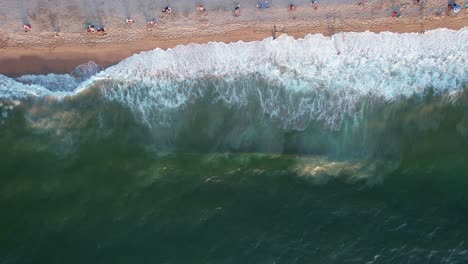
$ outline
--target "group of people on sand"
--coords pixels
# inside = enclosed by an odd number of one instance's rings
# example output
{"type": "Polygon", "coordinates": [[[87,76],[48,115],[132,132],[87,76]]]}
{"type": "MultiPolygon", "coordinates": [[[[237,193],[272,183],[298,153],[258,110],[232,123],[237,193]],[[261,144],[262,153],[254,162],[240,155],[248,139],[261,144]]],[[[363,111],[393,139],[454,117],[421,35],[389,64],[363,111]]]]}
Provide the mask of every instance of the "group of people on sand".
{"type": "Polygon", "coordinates": [[[258,9],[265,9],[269,8],[269,4],[267,0],[266,0],[262,2],[257,2],[256,7],[258,9]]]}
{"type": "MultiPolygon", "coordinates": [[[[97,34],[101,36],[106,34],[106,29],[103,27],[96,27],[92,24],[88,24],[86,28],[86,32],[90,34],[97,34]]],[[[268,0],[257,2],[256,8],[261,10],[269,8],[270,4],[269,4],[268,0]]],[[[147,20],[146,26],[147,24],[147,30],[151,30],[157,26],[155,19],[147,20]]],[[[233,16],[241,16],[241,9],[240,4],[235,4],[233,10],[233,16]]],[[[196,8],[196,12],[202,13],[206,11],[206,8],[202,4],[198,4],[196,8]]],[[[169,6],[167,6],[162,9],[163,14],[171,14],[173,9],[169,6]]],[[[125,19],[125,23],[128,25],[132,25],[136,22],[130,17],[125,19]]],[[[24,24],[23,27],[24,31],[27,32],[31,31],[32,27],[28,24],[24,24]]],[[[311,0],[311,6],[317,9],[317,0],[311,0]]],[[[290,12],[297,10],[295,5],[291,4],[289,7],[290,12]]],[[[56,32],[56,37],[58,34],[56,32]]]]}
{"type": "Polygon", "coordinates": [[[97,28],[96,29],[94,25],[88,24],[87,29],[86,28],[87,33],[92,34],[96,34],[101,35],[101,36],[106,34],[106,31],[104,27],[99,27],[97,28]]]}
{"type": "MultiPolygon", "coordinates": [[[[271,6],[270,5],[268,0],[264,0],[256,3],[256,9],[261,10],[267,9],[271,6]]],[[[241,12],[240,5],[238,4],[236,4],[233,10],[234,16],[240,16],[240,10],[241,12]]],[[[318,9],[318,1],[316,0],[311,0],[311,5],[314,9],[318,9]]],[[[292,4],[290,4],[288,8],[290,12],[291,11],[296,11],[297,9],[296,5],[292,4]]]]}
{"type": "MultiPolygon", "coordinates": [[[[152,19],[147,21],[147,30],[150,30],[156,27],[157,24],[156,23],[155,19],[152,19]]],[[[125,21],[127,25],[131,25],[134,24],[135,21],[131,18],[127,18],[125,21]]]]}
{"type": "Polygon", "coordinates": [[[163,8],[162,12],[166,14],[171,14],[172,12],[172,8],[169,6],[165,6],[167,7],[163,8]]]}
{"type": "MultiPolygon", "coordinates": [[[[452,2],[448,4],[448,11],[453,11],[451,12],[457,13],[461,10],[461,6],[455,3],[456,2],[452,2]]],[[[467,6],[466,8],[468,8],[467,6]]]]}
{"type": "MultiPolygon", "coordinates": [[[[258,9],[265,9],[269,8],[269,4],[268,0],[264,0],[266,1],[256,3],[256,8],[258,9]]],[[[151,30],[157,26],[155,19],[152,19],[147,21],[147,30],[151,30]]],[[[241,11],[240,4],[235,4],[233,10],[233,15],[235,16],[239,16],[241,15],[241,11]]],[[[196,8],[196,12],[202,13],[206,11],[206,9],[203,4],[199,4],[196,8]]],[[[161,10],[165,14],[171,14],[173,9],[169,6],[167,6],[161,10]]],[[[126,24],[128,25],[132,25],[135,21],[131,18],[127,18],[126,20],[126,24]]],[[[316,0],[312,0],[310,5],[316,9],[317,9],[317,2],[316,0]]],[[[291,4],[289,8],[290,11],[294,11],[296,10],[296,6],[291,4]]]]}
{"type": "MultiPolygon", "coordinates": [[[[93,25],[89,24],[86,29],[86,32],[92,34],[105,35],[107,30],[103,27],[94,28],[96,27],[93,25]]],[[[256,2],[256,9],[262,10],[267,9],[271,6],[268,0],[264,0],[256,2]]],[[[448,5],[448,11],[456,13],[461,10],[461,6],[451,1],[448,5]]],[[[241,15],[241,8],[240,4],[235,4],[232,10],[233,15],[237,17],[241,15]]],[[[146,22],[147,30],[151,30],[155,28],[157,24],[154,18],[146,22]]],[[[206,11],[206,8],[202,4],[198,4],[196,8],[196,12],[202,13],[206,11]]],[[[173,10],[170,6],[167,6],[162,9],[163,14],[172,14],[173,10]]],[[[311,0],[310,4],[313,9],[318,9],[318,0],[311,0]]],[[[130,26],[136,22],[131,18],[126,18],[125,23],[130,26]]],[[[30,24],[24,24],[23,28],[25,32],[29,32],[32,28],[30,24]]],[[[289,7],[289,11],[293,12],[297,10],[296,5],[290,3],[289,7]]],[[[401,13],[398,11],[392,11],[392,17],[395,18],[400,17],[401,13]]],[[[415,5],[420,5],[420,0],[412,0],[415,5]]],[[[362,5],[365,3],[362,1],[357,4],[362,5]]],[[[58,34],[56,32],[56,37],[58,34]]]]}

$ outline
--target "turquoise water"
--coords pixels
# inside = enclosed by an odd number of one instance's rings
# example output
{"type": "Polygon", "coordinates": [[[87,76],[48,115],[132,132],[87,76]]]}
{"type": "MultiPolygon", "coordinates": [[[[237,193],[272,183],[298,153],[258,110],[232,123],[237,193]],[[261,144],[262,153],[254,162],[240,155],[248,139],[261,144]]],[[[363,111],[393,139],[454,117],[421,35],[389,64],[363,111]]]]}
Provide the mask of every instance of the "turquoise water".
{"type": "Polygon", "coordinates": [[[249,43],[193,45],[139,54],[103,71],[92,63],[81,66],[70,75],[23,76],[16,79],[0,76],[0,263],[379,263],[468,263],[468,105],[467,31],[439,30],[424,34],[350,33],[332,37],[310,36],[301,41],[285,37],[249,43]],[[459,44],[445,48],[447,39],[459,44]]]}

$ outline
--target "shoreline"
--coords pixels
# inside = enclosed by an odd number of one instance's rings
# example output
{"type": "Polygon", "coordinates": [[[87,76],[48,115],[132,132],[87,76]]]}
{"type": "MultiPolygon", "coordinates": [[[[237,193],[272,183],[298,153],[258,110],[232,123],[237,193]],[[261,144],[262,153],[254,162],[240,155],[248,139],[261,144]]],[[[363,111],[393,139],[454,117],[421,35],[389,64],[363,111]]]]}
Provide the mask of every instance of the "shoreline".
{"type": "Polygon", "coordinates": [[[279,14],[277,19],[264,20],[260,19],[255,20],[250,17],[238,17],[242,21],[237,21],[231,17],[227,18],[228,22],[224,24],[207,22],[208,18],[218,22],[226,12],[214,11],[200,19],[200,14],[193,14],[185,16],[177,16],[178,20],[169,20],[151,31],[144,30],[139,26],[131,30],[119,24],[109,28],[106,36],[90,35],[84,32],[60,32],[59,37],[54,37],[54,31],[40,30],[28,32],[1,32],[0,41],[0,74],[11,77],[15,77],[26,74],[69,73],[77,66],[92,60],[103,67],[109,67],[134,54],[159,48],[164,49],[174,48],[179,45],[200,44],[211,42],[221,42],[228,43],[240,41],[258,41],[272,36],[272,30],[275,25],[279,34],[286,34],[295,38],[301,38],[310,34],[321,34],[328,36],[341,32],[361,32],[368,31],[377,33],[387,31],[398,33],[419,33],[429,30],[440,28],[445,28],[457,30],[468,26],[468,17],[465,9],[456,15],[443,16],[425,15],[423,7],[415,6],[408,6],[408,15],[400,18],[392,18],[388,16],[378,15],[362,18],[369,10],[362,11],[360,6],[350,4],[348,8],[354,8],[357,13],[346,18],[336,13],[335,6],[326,6],[314,13],[315,17],[311,18],[308,10],[293,12],[276,9],[271,10],[272,15],[279,14]],[[183,26],[179,24],[180,17],[195,23],[189,26],[183,26]]]}

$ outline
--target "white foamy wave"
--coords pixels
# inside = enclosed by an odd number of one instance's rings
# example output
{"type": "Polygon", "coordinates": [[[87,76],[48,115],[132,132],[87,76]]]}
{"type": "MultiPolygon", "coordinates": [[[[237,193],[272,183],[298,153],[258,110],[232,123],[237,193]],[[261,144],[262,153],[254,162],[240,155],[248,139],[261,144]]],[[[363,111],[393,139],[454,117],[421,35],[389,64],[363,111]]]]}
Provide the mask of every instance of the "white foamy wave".
{"type": "Polygon", "coordinates": [[[222,85],[215,87],[218,99],[232,105],[246,105],[249,96],[257,94],[265,113],[273,117],[277,117],[290,124],[305,118],[323,120],[330,125],[336,126],[345,114],[356,114],[359,110],[359,104],[364,97],[371,97],[389,101],[402,96],[410,96],[421,92],[430,87],[440,93],[460,90],[468,79],[468,27],[458,31],[439,29],[420,34],[413,33],[401,34],[386,32],[378,34],[368,32],[360,33],[342,33],[329,37],[318,35],[311,35],[298,40],[288,36],[282,36],[276,40],[269,39],[248,43],[240,42],[228,44],[220,43],[212,43],[201,45],[193,44],[163,51],[159,49],[135,55],[100,73],[91,82],[104,79],[111,80],[110,84],[102,87],[105,95],[110,99],[127,105],[146,121],[165,112],[186,106],[192,99],[204,95],[204,86],[197,86],[197,81],[206,78],[223,80],[222,85]],[[272,84],[267,90],[243,85],[240,80],[246,76],[258,76],[272,84]],[[284,89],[290,96],[286,101],[284,96],[279,96],[279,89],[284,89]],[[253,92],[245,89],[258,90],[253,92]]]}
{"type": "Polygon", "coordinates": [[[68,74],[50,74],[46,75],[24,75],[16,79],[18,82],[29,85],[38,85],[43,87],[52,92],[59,91],[72,91],[76,89],[76,88],[83,80],[79,78],[72,76],[68,74]]]}
{"type": "Polygon", "coordinates": [[[22,99],[30,97],[41,97],[46,96],[51,94],[52,92],[45,87],[37,84],[24,84],[13,79],[7,77],[3,75],[0,75],[0,99],[22,99]]]}
{"type": "Polygon", "coordinates": [[[71,74],[58,74],[36,75],[24,75],[14,79],[0,74],[0,99],[7,99],[9,100],[22,99],[30,97],[34,97],[53,96],[59,98],[74,95],[88,87],[83,87],[82,82],[99,72],[104,68],[92,61],[89,62],[78,66],[73,70],[71,74]]]}
{"type": "MultiPolygon", "coordinates": [[[[338,126],[345,115],[357,117],[367,99],[390,101],[420,93],[430,87],[437,93],[455,92],[461,90],[468,80],[468,27],[458,31],[443,29],[429,31],[424,34],[409,33],[401,34],[386,32],[378,34],[368,32],[358,33],[342,33],[329,37],[318,35],[310,35],[298,40],[284,35],[275,40],[269,39],[252,42],[193,44],[174,48],[166,51],[159,49],[135,55],[97,74],[80,84],[74,75],[23,76],[16,81],[0,75],[0,98],[54,95],[73,95],[94,86],[100,88],[106,98],[126,105],[140,118],[148,123],[157,122],[164,123],[169,120],[170,112],[180,110],[208,94],[216,101],[221,101],[230,106],[242,108],[255,101],[259,103],[264,114],[282,121],[284,125],[300,129],[306,126],[309,120],[320,120],[333,127],[338,126]],[[67,83],[64,89],[53,90],[59,83],[67,83]],[[253,86],[248,79],[262,80],[253,86]]],[[[96,73],[95,68],[86,66],[85,72],[96,73]]]]}

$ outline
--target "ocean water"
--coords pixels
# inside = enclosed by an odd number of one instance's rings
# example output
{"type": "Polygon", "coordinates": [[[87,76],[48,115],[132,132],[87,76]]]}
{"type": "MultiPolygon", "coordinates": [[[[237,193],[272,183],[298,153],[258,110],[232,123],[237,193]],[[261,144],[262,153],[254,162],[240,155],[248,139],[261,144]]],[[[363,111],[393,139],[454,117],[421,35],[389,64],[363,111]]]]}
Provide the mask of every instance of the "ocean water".
{"type": "Polygon", "coordinates": [[[298,40],[286,36],[254,42],[221,43],[181,46],[165,51],[159,49],[135,55],[106,70],[91,62],[66,75],[49,74],[12,78],[0,76],[0,263],[468,263],[468,245],[468,31],[466,27],[458,31],[440,29],[421,34],[365,33],[343,33],[328,37],[314,34],[298,40]]]}

